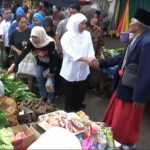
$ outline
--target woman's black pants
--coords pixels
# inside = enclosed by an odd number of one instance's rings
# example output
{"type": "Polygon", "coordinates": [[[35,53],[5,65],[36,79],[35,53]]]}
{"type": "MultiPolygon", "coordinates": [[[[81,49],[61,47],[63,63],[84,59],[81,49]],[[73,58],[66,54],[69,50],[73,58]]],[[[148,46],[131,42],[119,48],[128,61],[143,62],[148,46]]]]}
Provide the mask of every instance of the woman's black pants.
{"type": "Polygon", "coordinates": [[[85,97],[86,87],[86,80],[82,81],[71,82],[64,79],[63,80],[63,85],[65,97],[65,111],[68,112],[76,112],[81,110],[82,104],[83,101],[85,97]]]}

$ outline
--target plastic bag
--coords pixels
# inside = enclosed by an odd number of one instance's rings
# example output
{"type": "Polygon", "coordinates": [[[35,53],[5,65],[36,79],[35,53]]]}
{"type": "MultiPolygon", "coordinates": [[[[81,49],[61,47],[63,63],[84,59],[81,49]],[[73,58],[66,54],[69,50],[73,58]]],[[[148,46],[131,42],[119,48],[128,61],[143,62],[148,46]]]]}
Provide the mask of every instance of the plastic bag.
{"type": "Polygon", "coordinates": [[[32,53],[30,51],[30,53],[26,55],[26,56],[21,62],[18,66],[18,70],[17,74],[27,75],[35,77],[36,75],[36,60],[32,53]]]}
{"type": "Polygon", "coordinates": [[[50,93],[54,93],[54,89],[53,85],[52,80],[51,78],[48,78],[46,82],[46,86],[45,84],[46,88],[46,91],[50,93]]]}
{"type": "Polygon", "coordinates": [[[91,137],[87,137],[89,138],[83,140],[82,143],[82,149],[85,150],[91,150],[93,146],[93,141],[91,137]]]}
{"type": "Polygon", "coordinates": [[[0,98],[4,97],[5,95],[4,89],[4,85],[0,80],[0,98]]]}

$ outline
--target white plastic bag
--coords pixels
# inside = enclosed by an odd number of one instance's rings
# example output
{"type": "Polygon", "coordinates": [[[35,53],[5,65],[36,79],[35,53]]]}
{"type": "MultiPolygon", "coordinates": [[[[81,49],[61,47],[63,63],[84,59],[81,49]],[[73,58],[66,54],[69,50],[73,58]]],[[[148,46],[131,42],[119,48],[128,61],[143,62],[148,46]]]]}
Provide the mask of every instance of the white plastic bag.
{"type": "Polygon", "coordinates": [[[18,70],[17,74],[26,75],[32,76],[35,77],[36,75],[36,60],[32,53],[30,53],[32,52],[28,53],[24,59],[22,60],[18,66],[18,70]]]}
{"type": "Polygon", "coordinates": [[[52,80],[51,78],[48,78],[46,82],[46,86],[45,84],[46,88],[46,91],[50,93],[54,93],[54,89],[53,85],[52,80]]]}
{"type": "Polygon", "coordinates": [[[4,85],[0,80],[0,98],[4,97],[5,95],[4,89],[4,85]]]}

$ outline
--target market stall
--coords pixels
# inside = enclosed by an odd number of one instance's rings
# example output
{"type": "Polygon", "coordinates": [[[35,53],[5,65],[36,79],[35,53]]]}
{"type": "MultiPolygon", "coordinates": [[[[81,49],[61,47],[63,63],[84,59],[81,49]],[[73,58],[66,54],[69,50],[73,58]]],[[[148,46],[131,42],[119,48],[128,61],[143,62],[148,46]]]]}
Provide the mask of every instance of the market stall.
{"type": "Polygon", "coordinates": [[[51,128],[58,127],[62,128],[68,131],[74,135],[78,140],[83,150],[84,149],[99,149],[118,148],[118,143],[114,140],[113,135],[111,128],[103,123],[99,122],[93,122],[85,113],[81,111],[76,113],[72,112],[73,113],[67,113],[63,111],[58,110],[54,105],[45,103],[40,103],[34,93],[29,92],[27,87],[20,79],[16,79],[14,75],[10,75],[2,74],[1,76],[0,91],[0,139],[0,149],[21,150],[26,150],[32,143],[37,142],[38,139],[43,137],[51,128]]]}
{"type": "MultiPolygon", "coordinates": [[[[68,113],[62,110],[61,111],[56,108],[56,106],[49,103],[40,102],[38,97],[34,93],[30,92],[28,86],[21,81],[21,80],[16,78],[15,74],[8,75],[2,73],[5,73],[5,70],[1,70],[0,85],[0,144],[0,149],[21,150],[31,149],[33,145],[39,144],[41,138],[43,139],[49,132],[52,129],[57,127],[61,128],[67,132],[71,133],[79,142],[81,149],[85,150],[89,149],[106,150],[118,149],[121,145],[114,139],[112,129],[105,124],[101,122],[95,122],[91,120],[89,116],[84,113],[83,111],[68,113]]],[[[108,53],[105,49],[105,57],[111,57],[118,54],[116,51],[112,53],[110,49],[108,53]]],[[[49,141],[47,149],[51,145],[51,141],[49,141]]]]}
{"type": "MultiPolygon", "coordinates": [[[[64,132],[70,132],[74,138],[78,140],[80,144],[78,144],[79,149],[88,150],[94,149],[101,150],[115,150],[119,149],[120,145],[117,141],[115,141],[113,137],[113,133],[110,127],[109,127],[103,123],[99,122],[93,122],[85,113],[81,111],[76,113],[67,113],[63,111],[56,111],[51,113],[40,116],[38,122],[34,123],[31,124],[29,128],[25,123],[24,125],[20,125],[12,127],[9,127],[5,128],[4,126],[9,124],[5,116],[5,123],[3,120],[3,126],[0,130],[0,136],[7,137],[5,138],[0,138],[2,144],[3,143],[0,148],[7,149],[24,150],[28,148],[28,150],[33,149],[38,149],[41,144],[42,147],[43,142],[40,141],[49,141],[44,145],[46,149],[51,149],[52,147],[56,149],[61,146],[58,144],[54,144],[54,142],[57,143],[58,141],[58,136],[60,140],[60,136],[63,140],[59,143],[61,144],[64,139],[67,139],[65,146],[67,147],[67,146],[71,141],[72,140],[67,137],[66,138],[64,133],[62,137],[61,132],[54,132],[48,136],[49,132],[57,127],[58,128],[63,128],[64,132]],[[54,139],[57,139],[56,141],[50,140],[52,136],[53,134],[54,139]]],[[[65,135],[68,136],[70,135],[65,135]]]]}

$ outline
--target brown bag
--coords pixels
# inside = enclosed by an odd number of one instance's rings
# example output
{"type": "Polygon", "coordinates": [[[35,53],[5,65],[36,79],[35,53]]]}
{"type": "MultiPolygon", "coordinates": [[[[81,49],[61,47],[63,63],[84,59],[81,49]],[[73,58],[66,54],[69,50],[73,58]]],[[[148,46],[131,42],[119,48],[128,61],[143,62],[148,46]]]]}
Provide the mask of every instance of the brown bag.
{"type": "Polygon", "coordinates": [[[0,107],[6,115],[8,120],[10,124],[9,126],[14,126],[18,124],[18,122],[17,118],[19,114],[17,105],[14,99],[10,98],[5,96],[6,97],[0,98],[0,107]]]}

